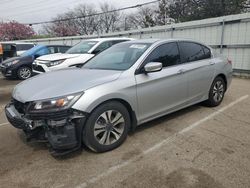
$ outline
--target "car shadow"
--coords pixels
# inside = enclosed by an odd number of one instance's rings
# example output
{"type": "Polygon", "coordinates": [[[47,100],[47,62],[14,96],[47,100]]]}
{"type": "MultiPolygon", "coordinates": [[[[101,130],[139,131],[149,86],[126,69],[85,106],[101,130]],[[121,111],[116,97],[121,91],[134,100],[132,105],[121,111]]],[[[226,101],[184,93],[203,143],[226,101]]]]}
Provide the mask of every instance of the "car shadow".
{"type": "Polygon", "coordinates": [[[162,123],[165,122],[169,121],[176,118],[192,112],[200,109],[201,108],[206,107],[201,103],[199,103],[191,106],[177,111],[166,115],[150,121],[142,124],[137,127],[136,128],[131,134],[135,134],[140,133],[140,132],[146,130],[144,129],[149,129],[155,127],[153,126],[157,126],[162,123]]]}
{"type": "MultiPolygon", "coordinates": [[[[129,133],[129,135],[134,136],[132,135],[137,134],[147,129],[150,129],[164,122],[170,121],[171,120],[189,113],[191,113],[204,107],[205,106],[200,103],[186,108],[172,113],[156,119],[143,124],[137,127],[136,128],[134,131],[129,133]]],[[[49,152],[48,148],[49,144],[48,143],[44,143],[33,141],[31,141],[27,142],[25,135],[22,131],[19,131],[19,136],[22,141],[30,147],[33,148],[34,151],[43,150],[46,152],[49,152]]],[[[68,154],[61,156],[53,157],[57,160],[68,160],[82,154],[82,151],[90,152],[91,153],[96,154],[96,153],[92,151],[83,144],[81,148],[81,149],[78,150],[68,154]]]]}

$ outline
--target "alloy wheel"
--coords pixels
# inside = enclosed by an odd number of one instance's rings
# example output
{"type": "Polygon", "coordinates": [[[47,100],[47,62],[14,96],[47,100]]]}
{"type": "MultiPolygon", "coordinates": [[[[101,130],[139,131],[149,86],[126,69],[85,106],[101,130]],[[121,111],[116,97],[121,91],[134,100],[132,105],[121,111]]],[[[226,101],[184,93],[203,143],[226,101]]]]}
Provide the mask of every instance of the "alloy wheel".
{"type": "Polygon", "coordinates": [[[118,141],[122,135],[124,131],[125,125],[125,121],[123,115],[119,112],[115,110],[108,110],[101,114],[97,119],[94,126],[94,135],[96,139],[100,144],[105,145],[110,145],[118,141]]]}
{"type": "Polygon", "coordinates": [[[23,67],[19,70],[19,74],[22,79],[26,79],[30,77],[31,75],[31,70],[27,67],[23,67]]]}
{"type": "Polygon", "coordinates": [[[222,82],[223,81],[218,80],[214,85],[213,90],[213,98],[215,102],[219,102],[223,99],[224,93],[224,86],[222,82]]]}

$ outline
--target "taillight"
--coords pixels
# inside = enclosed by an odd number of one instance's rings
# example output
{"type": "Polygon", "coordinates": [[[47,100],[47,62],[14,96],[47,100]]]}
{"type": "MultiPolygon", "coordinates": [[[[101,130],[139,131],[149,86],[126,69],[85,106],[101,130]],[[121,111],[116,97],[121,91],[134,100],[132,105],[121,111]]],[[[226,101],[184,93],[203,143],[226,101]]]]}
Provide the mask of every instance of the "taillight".
{"type": "Polygon", "coordinates": [[[227,59],[227,63],[232,65],[232,61],[229,59],[227,59]]]}
{"type": "Polygon", "coordinates": [[[0,45],[0,55],[3,55],[3,48],[1,44],[0,45]]]}

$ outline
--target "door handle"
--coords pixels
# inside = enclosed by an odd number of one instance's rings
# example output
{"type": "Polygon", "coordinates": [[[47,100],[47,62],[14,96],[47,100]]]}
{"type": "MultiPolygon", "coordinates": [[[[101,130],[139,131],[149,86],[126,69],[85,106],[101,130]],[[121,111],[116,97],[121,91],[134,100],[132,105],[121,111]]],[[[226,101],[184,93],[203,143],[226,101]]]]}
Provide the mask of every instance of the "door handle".
{"type": "Polygon", "coordinates": [[[215,62],[211,62],[208,64],[213,65],[215,64],[215,62]]]}
{"type": "Polygon", "coordinates": [[[186,70],[184,69],[180,69],[178,72],[178,74],[182,74],[185,73],[186,70]]]}

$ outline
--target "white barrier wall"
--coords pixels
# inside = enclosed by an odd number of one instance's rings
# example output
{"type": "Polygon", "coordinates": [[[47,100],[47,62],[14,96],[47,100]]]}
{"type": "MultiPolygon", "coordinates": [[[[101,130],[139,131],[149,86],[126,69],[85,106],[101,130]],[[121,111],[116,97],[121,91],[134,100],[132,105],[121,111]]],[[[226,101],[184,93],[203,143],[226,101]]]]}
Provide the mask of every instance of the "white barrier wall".
{"type": "Polygon", "coordinates": [[[245,72],[250,73],[250,13],[243,14],[233,15],[221,17],[188,22],[174,24],[143,29],[120,32],[105,34],[99,36],[95,35],[87,36],[79,36],[69,37],[53,38],[26,40],[28,42],[33,42],[39,44],[58,44],[73,45],[85,39],[100,37],[116,37],[145,38],[184,38],[197,40],[205,43],[213,47],[218,52],[223,54],[229,58],[233,61],[233,66],[236,72],[245,72]]]}

